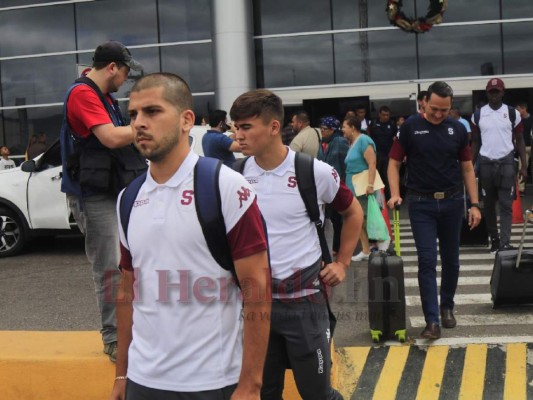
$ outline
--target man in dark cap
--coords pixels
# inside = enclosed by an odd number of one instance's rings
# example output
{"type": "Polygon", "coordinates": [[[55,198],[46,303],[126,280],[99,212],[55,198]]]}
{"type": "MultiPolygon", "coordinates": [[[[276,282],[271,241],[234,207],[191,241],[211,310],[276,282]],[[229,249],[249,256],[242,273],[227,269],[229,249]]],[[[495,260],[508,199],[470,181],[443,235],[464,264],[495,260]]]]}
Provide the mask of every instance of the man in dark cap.
{"type": "Polygon", "coordinates": [[[488,81],[486,88],[488,103],[473,114],[472,119],[474,126],[472,133],[472,159],[475,164],[479,153],[479,172],[488,231],[491,238],[491,245],[490,252],[494,253],[501,249],[511,249],[512,203],[516,195],[516,177],[514,156],[516,148],[521,160],[521,166],[520,171],[521,179],[527,179],[527,161],[520,114],[513,108],[503,103],[503,99],[505,88],[504,82],[498,78],[493,78],[488,81]],[[496,200],[499,204],[500,218],[500,235],[498,231],[496,212],[496,200]]]}
{"type": "Polygon", "coordinates": [[[85,236],[85,247],[87,256],[92,266],[93,277],[102,324],[101,331],[105,352],[112,361],[116,361],[116,327],[115,306],[113,291],[118,282],[119,247],[116,208],[117,187],[116,162],[122,163],[129,162],[131,157],[135,158],[135,153],[131,153],[133,137],[131,128],[125,123],[117,102],[111,94],[117,91],[126,80],[131,69],[138,71],[143,67],[132,58],[130,51],[121,43],[114,41],[109,41],[98,46],[94,53],[92,69],[83,77],[78,79],[68,90],[64,106],[64,116],[60,136],[63,170],[61,190],[66,194],[70,209],[80,229],[85,236]]]}

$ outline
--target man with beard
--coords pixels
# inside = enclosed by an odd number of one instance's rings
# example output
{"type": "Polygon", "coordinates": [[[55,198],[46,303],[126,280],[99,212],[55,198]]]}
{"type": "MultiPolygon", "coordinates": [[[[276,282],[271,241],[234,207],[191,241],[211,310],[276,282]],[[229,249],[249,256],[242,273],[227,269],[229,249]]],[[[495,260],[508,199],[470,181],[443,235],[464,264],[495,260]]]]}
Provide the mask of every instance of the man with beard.
{"type": "MultiPolygon", "coordinates": [[[[184,80],[174,74],[156,73],[140,78],[132,88],[128,111],[136,145],[143,156],[151,162],[147,176],[138,178],[141,182],[129,215],[129,224],[120,228],[122,278],[117,307],[119,344],[115,383],[111,398],[115,400],[167,399],[196,400],[258,400],[269,333],[270,286],[266,236],[254,191],[241,175],[222,164],[219,175],[220,206],[230,254],[241,289],[231,282],[232,273],[219,265],[210,251],[196,210],[194,178],[199,157],[190,148],[188,137],[195,120],[190,89],[184,80]]],[[[127,195],[123,191],[118,200],[120,208],[122,197],[127,195]]]]}
{"type": "Polygon", "coordinates": [[[61,189],[67,196],[68,204],[80,230],[85,236],[85,250],[92,267],[93,277],[101,319],[101,332],[105,352],[114,363],[117,349],[115,306],[112,291],[118,281],[119,246],[115,205],[117,193],[110,190],[112,185],[111,154],[112,149],[120,149],[132,144],[133,137],[130,127],[126,126],[117,102],[111,94],[117,91],[127,79],[130,69],[142,71],[142,66],[133,59],[128,49],[121,42],[109,41],[97,47],[94,54],[92,68],[84,78],[80,78],[69,90],[65,104],[64,117],[60,136],[63,171],[61,189]]]}

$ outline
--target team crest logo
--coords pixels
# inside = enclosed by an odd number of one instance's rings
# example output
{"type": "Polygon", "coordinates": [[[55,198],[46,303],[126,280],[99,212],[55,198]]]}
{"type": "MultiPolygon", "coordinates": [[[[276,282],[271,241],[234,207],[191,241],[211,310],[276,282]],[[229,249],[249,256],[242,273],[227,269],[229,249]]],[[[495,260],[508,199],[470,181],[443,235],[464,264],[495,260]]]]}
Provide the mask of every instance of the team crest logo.
{"type": "Polygon", "coordinates": [[[452,128],[448,128],[448,131],[449,135],[453,135],[454,133],[454,129],[452,128]]]}
{"type": "Polygon", "coordinates": [[[507,119],[508,118],[508,114],[506,113],[503,114],[504,119],[507,119]]]}

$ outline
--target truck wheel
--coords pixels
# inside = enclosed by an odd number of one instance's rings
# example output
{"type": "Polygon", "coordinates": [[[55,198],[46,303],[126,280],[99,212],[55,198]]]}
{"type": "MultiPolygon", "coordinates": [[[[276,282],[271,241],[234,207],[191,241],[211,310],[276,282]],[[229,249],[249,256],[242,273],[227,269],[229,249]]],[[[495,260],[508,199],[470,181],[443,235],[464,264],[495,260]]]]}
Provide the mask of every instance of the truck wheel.
{"type": "Polygon", "coordinates": [[[18,216],[11,210],[4,208],[0,208],[0,257],[7,257],[15,255],[22,251],[26,241],[24,228],[18,216]]]}

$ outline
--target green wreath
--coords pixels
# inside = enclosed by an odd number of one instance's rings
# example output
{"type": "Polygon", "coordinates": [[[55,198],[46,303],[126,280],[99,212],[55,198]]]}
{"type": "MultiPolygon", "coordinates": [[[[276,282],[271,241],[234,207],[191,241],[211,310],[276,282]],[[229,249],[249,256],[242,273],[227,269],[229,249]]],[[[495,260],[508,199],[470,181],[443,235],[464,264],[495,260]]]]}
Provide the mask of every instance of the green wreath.
{"type": "Polygon", "coordinates": [[[443,17],[443,15],[447,8],[447,0],[430,0],[430,4],[428,12],[425,16],[417,19],[409,18],[401,11],[403,0],[388,0],[386,10],[388,18],[392,25],[398,26],[398,27],[407,32],[423,33],[429,31],[434,24],[441,24],[443,17]]]}

